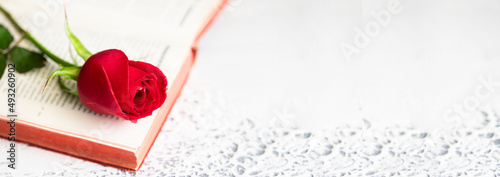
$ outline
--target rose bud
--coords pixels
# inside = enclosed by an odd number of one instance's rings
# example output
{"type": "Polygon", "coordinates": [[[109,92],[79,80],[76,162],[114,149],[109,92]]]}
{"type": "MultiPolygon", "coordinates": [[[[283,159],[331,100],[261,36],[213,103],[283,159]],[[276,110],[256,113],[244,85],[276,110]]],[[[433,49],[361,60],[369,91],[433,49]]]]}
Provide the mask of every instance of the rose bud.
{"type": "Polygon", "coordinates": [[[98,113],[114,115],[125,120],[129,120],[136,123],[138,119],[151,115],[153,111],[160,107],[164,102],[166,98],[167,80],[162,71],[155,66],[144,62],[128,60],[127,56],[122,51],[115,49],[110,49],[92,55],[85,63],[82,67],[77,82],[78,94],[81,102],[88,108],[98,113]]]}

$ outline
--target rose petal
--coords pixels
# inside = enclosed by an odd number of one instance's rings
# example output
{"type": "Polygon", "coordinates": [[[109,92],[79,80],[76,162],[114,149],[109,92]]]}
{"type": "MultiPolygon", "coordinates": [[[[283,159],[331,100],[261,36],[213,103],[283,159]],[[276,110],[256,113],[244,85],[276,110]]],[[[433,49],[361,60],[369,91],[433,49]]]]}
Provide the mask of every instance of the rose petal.
{"type": "Polygon", "coordinates": [[[130,67],[135,67],[144,71],[148,73],[150,73],[156,76],[157,80],[156,83],[156,87],[157,85],[159,95],[158,99],[153,107],[153,109],[155,109],[161,106],[164,102],[166,98],[167,94],[166,92],[168,83],[166,77],[160,69],[155,66],[148,63],[137,61],[130,61],[129,63],[130,67]]]}
{"type": "MultiPolygon", "coordinates": [[[[134,67],[129,67],[129,84],[130,82],[129,89],[130,93],[129,94],[129,104],[131,105],[132,109],[130,109],[128,113],[132,115],[139,116],[143,116],[144,112],[152,112],[152,110],[146,109],[139,107],[136,106],[135,101],[135,97],[137,93],[140,89],[143,89],[145,93],[146,92],[151,92],[150,89],[147,84],[144,84],[149,81],[154,82],[156,82],[156,76],[134,67]]],[[[146,99],[152,95],[148,93],[145,97],[144,101],[148,101],[147,105],[150,105],[155,104],[149,100],[146,99]]]]}
{"type": "Polygon", "coordinates": [[[156,67],[147,63],[135,61],[129,61],[126,55],[120,50],[112,49],[97,53],[88,59],[82,68],[77,82],[80,99],[85,106],[94,111],[99,113],[115,115],[123,119],[135,122],[139,119],[152,114],[153,111],[161,106],[166,98],[167,81],[165,75],[156,67]]]}
{"type": "Polygon", "coordinates": [[[98,67],[94,70],[89,70],[85,69],[86,66],[84,65],[81,70],[78,80],[77,85],[80,101],[88,108],[98,113],[114,115],[126,120],[130,119],[122,112],[122,111],[116,99],[115,100],[115,95],[111,87],[108,75],[103,67],[98,67]]]}
{"type": "Polygon", "coordinates": [[[128,58],[122,51],[115,49],[109,49],[111,50],[106,50],[93,55],[85,62],[85,65],[93,65],[102,66],[108,75],[111,87],[115,94],[117,100],[121,108],[127,111],[130,107],[128,104],[128,98],[129,88],[124,86],[128,85],[129,77],[128,72],[123,72],[128,70],[128,58]]]}

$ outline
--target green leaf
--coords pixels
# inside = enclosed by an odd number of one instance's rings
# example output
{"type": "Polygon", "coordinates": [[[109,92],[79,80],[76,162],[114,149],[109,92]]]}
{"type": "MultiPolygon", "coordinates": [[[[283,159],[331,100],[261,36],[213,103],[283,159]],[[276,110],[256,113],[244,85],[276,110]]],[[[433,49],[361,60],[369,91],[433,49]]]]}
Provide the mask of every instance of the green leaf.
{"type": "MultiPolygon", "coordinates": [[[[46,82],[45,86],[43,88],[42,93],[42,95],[47,85],[51,79],[58,76],[63,77],[67,79],[71,79],[76,81],[78,77],[81,67],[64,67],[55,71],[51,74],[46,82]]],[[[61,87],[63,89],[63,90],[65,89],[61,87]]],[[[61,84],[59,85],[61,86],[61,84]]]]}
{"type": "Polygon", "coordinates": [[[4,50],[8,48],[10,44],[13,41],[13,37],[10,33],[4,26],[0,25],[0,49],[4,50]]]}
{"type": "Polygon", "coordinates": [[[6,59],[5,55],[1,54],[0,55],[0,79],[1,79],[6,68],[6,59]]]}
{"type": "Polygon", "coordinates": [[[66,29],[65,27],[66,33],[66,34],[70,40],[75,49],[80,57],[82,57],[85,61],[92,56],[92,53],[89,52],[80,41],[71,31],[69,27],[68,23],[66,23],[66,29]]]}
{"type": "Polygon", "coordinates": [[[76,89],[71,89],[66,86],[63,81],[64,79],[61,77],[58,78],[59,82],[59,85],[62,90],[67,92],[76,96],[78,96],[78,90],[76,89]]]}
{"type": "Polygon", "coordinates": [[[19,47],[14,47],[9,53],[10,57],[12,61],[16,66],[16,70],[21,73],[23,73],[29,71],[34,68],[42,67],[46,64],[46,60],[42,54],[40,53],[33,52],[23,48],[19,47]]]}

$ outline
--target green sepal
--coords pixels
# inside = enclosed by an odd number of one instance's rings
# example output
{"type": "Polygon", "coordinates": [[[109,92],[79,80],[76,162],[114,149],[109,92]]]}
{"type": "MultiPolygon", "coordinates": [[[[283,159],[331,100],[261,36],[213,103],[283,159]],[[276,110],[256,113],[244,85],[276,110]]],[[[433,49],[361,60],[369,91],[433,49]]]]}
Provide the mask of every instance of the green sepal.
{"type": "Polygon", "coordinates": [[[58,79],[59,85],[62,90],[67,92],[76,96],[78,96],[78,90],[76,89],[71,89],[66,86],[63,81],[64,79],[62,77],[58,77],[58,79]]]}
{"type": "Polygon", "coordinates": [[[66,34],[80,57],[82,57],[85,61],[92,56],[92,52],[91,54],[80,41],[71,31],[69,27],[68,23],[66,23],[65,28],[66,34]]]}
{"type": "MultiPolygon", "coordinates": [[[[81,69],[81,67],[63,67],[53,72],[49,77],[46,82],[45,86],[43,88],[42,93],[42,95],[44,91],[50,80],[55,77],[59,76],[64,78],[65,79],[70,79],[76,81],[77,81],[79,73],[81,69]]],[[[64,90],[64,89],[62,86],[61,88],[64,90]]],[[[59,84],[60,86],[62,85],[60,84],[59,84]]]]}

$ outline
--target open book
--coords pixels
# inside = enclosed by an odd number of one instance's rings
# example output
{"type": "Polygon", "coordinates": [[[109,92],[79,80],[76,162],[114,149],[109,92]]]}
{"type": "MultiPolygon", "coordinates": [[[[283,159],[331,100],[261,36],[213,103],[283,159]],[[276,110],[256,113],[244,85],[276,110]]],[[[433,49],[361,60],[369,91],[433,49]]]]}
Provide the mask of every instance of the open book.
{"type": "MultiPolygon", "coordinates": [[[[70,27],[91,53],[114,48],[122,50],[131,59],[141,60],[157,66],[163,71],[168,80],[167,99],[161,108],[155,111],[152,116],[141,119],[135,124],[109,115],[98,114],[86,108],[77,97],[62,91],[58,86],[56,80],[51,81],[42,96],[41,91],[50,73],[60,67],[49,59],[46,66],[24,74],[16,74],[16,141],[21,141],[96,162],[134,171],[139,169],[152,145],[184,83],[194,60],[196,41],[224,4],[226,0],[182,0],[118,1],[112,0],[106,1],[90,0],[88,1],[67,1],[66,6],[70,27]]],[[[0,0],[0,4],[14,16],[22,26],[51,51],[71,62],[71,54],[70,43],[64,33],[64,6],[58,0],[50,3],[33,0],[18,0],[14,1],[0,0]]],[[[0,137],[7,137],[10,132],[8,115],[12,115],[4,102],[0,108],[0,137]]],[[[5,75],[0,81],[0,100],[7,100],[7,78],[5,75]]],[[[20,34],[16,34],[14,29],[5,16],[0,15],[0,23],[8,28],[16,40],[21,38],[20,34]]],[[[28,41],[22,41],[20,45],[36,50],[28,41]]],[[[75,82],[68,82],[69,86],[75,86],[75,82]]],[[[81,65],[83,61],[76,61],[81,65]]]]}

